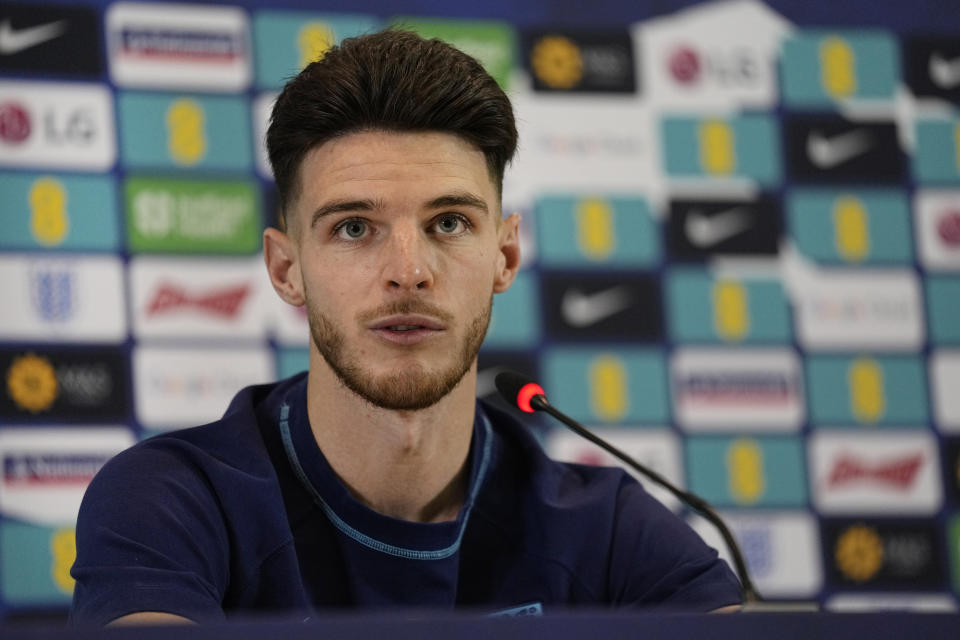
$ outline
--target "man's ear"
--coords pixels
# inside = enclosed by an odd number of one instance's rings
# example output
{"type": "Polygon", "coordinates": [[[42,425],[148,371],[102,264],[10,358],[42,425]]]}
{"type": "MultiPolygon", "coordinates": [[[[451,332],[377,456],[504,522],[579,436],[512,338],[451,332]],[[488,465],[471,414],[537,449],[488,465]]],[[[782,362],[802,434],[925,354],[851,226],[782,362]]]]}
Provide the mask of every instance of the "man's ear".
{"type": "Polygon", "coordinates": [[[499,235],[499,251],[493,289],[494,293],[501,293],[507,290],[514,280],[521,263],[521,254],[519,240],[519,224],[521,219],[518,213],[512,213],[507,219],[503,220],[498,231],[499,235]]]}
{"type": "Polygon", "coordinates": [[[272,228],[266,228],[263,235],[264,257],[266,265],[273,287],[281,298],[289,304],[296,306],[303,306],[305,302],[302,279],[296,247],[292,238],[278,229],[272,228]]]}

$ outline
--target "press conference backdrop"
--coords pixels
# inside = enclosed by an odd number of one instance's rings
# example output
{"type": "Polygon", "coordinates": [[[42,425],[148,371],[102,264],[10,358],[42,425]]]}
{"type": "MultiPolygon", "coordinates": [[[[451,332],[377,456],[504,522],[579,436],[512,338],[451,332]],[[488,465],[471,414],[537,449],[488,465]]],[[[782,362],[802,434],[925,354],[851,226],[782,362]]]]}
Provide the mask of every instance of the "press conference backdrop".
{"type": "MultiPolygon", "coordinates": [[[[142,438],[218,418],[237,389],[305,369],[308,330],[303,312],[279,302],[268,283],[259,251],[262,228],[275,222],[272,180],[261,143],[272,102],[286,79],[341,38],[400,22],[426,35],[442,37],[478,57],[514,100],[521,136],[520,153],[505,179],[504,210],[522,213],[525,263],[512,290],[498,297],[481,359],[480,394],[488,395],[499,367],[519,369],[539,378],[556,404],[676,482],[706,497],[729,519],[761,591],[769,598],[817,600],[830,608],[901,607],[955,610],[960,578],[960,20],[898,31],[892,6],[871,8],[887,27],[831,26],[820,2],[814,29],[754,1],[707,3],[650,17],[563,28],[530,20],[519,6],[509,21],[338,12],[262,3],[163,5],[145,2],[0,5],[0,452],[0,611],[12,616],[66,609],[72,589],[75,514],[85,485],[107,458],[142,438]]],[[[556,457],[590,463],[612,463],[604,453],[545,423],[540,426],[546,447],[556,457]]],[[[695,516],[685,514],[709,542],[720,539],[695,516]]]]}

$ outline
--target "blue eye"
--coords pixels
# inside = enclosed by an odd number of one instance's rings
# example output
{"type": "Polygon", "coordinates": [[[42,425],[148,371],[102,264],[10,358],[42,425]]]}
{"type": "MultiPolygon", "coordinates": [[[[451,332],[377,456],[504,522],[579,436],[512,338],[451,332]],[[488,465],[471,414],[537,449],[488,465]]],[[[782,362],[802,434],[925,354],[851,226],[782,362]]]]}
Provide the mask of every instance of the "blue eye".
{"type": "Polygon", "coordinates": [[[362,237],[366,234],[367,228],[367,223],[361,220],[354,219],[352,220],[348,220],[338,227],[337,231],[339,235],[352,239],[357,239],[362,237]]]}
{"type": "Polygon", "coordinates": [[[436,222],[436,227],[439,232],[445,234],[453,234],[462,230],[461,227],[466,225],[462,217],[458,215],[447,215],[439,218],[436,222]]]}

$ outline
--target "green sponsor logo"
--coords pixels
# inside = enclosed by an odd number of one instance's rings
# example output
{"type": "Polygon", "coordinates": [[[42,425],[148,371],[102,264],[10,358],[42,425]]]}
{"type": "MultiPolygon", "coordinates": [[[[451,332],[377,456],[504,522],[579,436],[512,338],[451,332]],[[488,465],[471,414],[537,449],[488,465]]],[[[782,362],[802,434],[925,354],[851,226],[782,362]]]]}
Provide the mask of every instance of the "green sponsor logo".
{"type": "Polygon", "coordinates": [[[249,254],[259,250],[261,229],[258,190],[251,182],[229,181],[203,181],[134,177],[125,181],[125,203],[129,248],[135,252],[149,252],[249,254]]]}
{"type": "Polygon", "coordinates": [[[426,38],[437,38],[445,41],[477,59],[505,91],[509,89],[511,71],[514,67],[515,46],[513,29],[508,23],[496,21],[452,20],[398,18],[393,22],[398,26],[414,31],[426,38]]]}

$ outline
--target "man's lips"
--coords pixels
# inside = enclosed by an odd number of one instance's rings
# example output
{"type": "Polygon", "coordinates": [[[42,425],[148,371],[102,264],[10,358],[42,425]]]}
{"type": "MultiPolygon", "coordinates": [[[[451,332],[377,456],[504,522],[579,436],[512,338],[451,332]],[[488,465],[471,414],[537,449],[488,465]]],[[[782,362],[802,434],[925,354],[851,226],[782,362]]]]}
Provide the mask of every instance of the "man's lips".
{"type": "Polygon", "coordinates": [[[416,344],[436,335],[445,330],[444,324],[435,319],[427,316],[415,315],[396,315],[378,320],[369,327],[383,339],[396,344],[416,344]]]}

